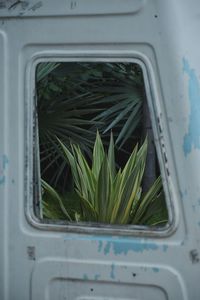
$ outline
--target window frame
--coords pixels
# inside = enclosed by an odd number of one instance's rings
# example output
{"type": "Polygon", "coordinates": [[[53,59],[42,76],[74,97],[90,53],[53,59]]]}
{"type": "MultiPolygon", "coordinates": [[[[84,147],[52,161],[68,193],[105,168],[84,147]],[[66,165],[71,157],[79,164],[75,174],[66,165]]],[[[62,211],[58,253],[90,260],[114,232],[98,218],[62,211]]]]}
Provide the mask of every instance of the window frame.
{"type": "Polygon", "coordinates": [[[114,52],[106,54],[94,53],[85,55],[80,53],[76,55],[73,53],[62,55],[58,53],[42,55],[35,55],[28,63],[26,67],[25,80],[26,91],[25,92],[25,120],[25,213],[27,221],[33,226],[38,229],[48,231],[72,232],[74,233],[118,235],[126,236],[165,237],[169,236],[177,229],[178,221],[178,215],[172,201],[171,188],[172,183],[168,179],[168,169],[166,168],[165,159],[166,154],[163,150],[164,139],[162,134],[162,143],[161,140],[161,130],[162,124],[158,121],[161,111],[156,91],[156,87],[153,69],[150,62],[147,57],[139,53],[131,54],[130,53],[124,54],[114,52]],[[38,64],[45,62],[97,62],[101,63],[105,62],[115,63],[119,62],[126,63],[134,63],[139,65],[143,73],[144,85],[146,94],[147,102],[149,109],[157,155],[163,182],[166,204],[168,212],[168,222],[165,226],[159,227],[153,227],[145,225],[115,225],[87,222],[82,222],[76,223],[63,221],[41,220],[34,212],[34,180],[33,176],[34,168],[34,136],[35,130],[34,117],[36,109],[36,69],[38,64]]]}

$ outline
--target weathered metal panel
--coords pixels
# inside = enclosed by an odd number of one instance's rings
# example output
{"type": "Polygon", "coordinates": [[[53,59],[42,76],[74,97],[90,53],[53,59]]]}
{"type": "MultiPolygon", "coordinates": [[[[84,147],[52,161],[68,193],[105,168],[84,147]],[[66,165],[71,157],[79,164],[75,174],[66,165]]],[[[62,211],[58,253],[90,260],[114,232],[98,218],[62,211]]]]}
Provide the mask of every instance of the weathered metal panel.
{"type": "Polygon", "coordinates": [[[199,83],[200,67],[198,39],[200,6],[199,1],[179,0],[159,1],[155,0],[143,1],[96,1],[95,5],[89,1],[47,1],[0,1],[0,77],[0,124],[1,132],[0,155],[0,197],[1,201],[0,220],[0,235],[1,239],[0,256],[0,299],[5,300],[68,299],[72,300],[111,299],[129,300],[134,299],[176,299],[199,300],[200,290],[197,280],[200,276],[200,185],[199,176],[200,154],[200,88],[199,83]],[[45,59],[61,58],[66,60],[93,59],[108,61],[117,59],[130,60],[138,59],[144,64],[147,76],[150,109],[155,118],[153,125],[159,150],[159,157],[162,162],[161,170],[171,199],[171,222],[169,230],[158,233],[146,229],[144,238],[143,230],[134,230],[127,232],[120,230],[98,230],[64,226],[40,224],[32,214],[32,144],[33,74],[35,62],[45,59]]]}
{"type": "Polygon", "coordinates": [[[1,0],[0,3],[1,15],[5,17],[13,17],[18,16],[22,17],[55,16],[60,17],[64,16],[77,15],[97,15],[116,14],[120,14],[124,13],[127,14],[134,13],[138,13],[143,7],[145,3],[145,0],[124,0],[123,2],[120,0],[103,0],[100,2],[97,0],[59,0],[59,4],[55,9],[55,1],[51,0],[45,1],[27,1],[5,0],[1,0]]]}

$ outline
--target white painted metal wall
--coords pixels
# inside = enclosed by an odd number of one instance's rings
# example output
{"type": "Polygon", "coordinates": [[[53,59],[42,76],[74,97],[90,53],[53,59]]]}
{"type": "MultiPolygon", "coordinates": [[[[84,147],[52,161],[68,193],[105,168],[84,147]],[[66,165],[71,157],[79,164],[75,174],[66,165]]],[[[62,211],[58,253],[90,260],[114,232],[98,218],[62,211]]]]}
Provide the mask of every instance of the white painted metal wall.
{"type": "Polygon", "coordinates": [[[198,282],[200,275],[200,109],[200,46],[199,41],[200,19],[200,3],[196,0],[122,0],[55,0],[1,1],[0,6],[0,139],[0,236],[1,240],[0,255],[0,300],[37,300],[41,299],[78,300],[131,300],[159,300],[163,299],[178,300],[200,300],[200,286],[198,282]],[[84,60],[138,60],[143,64],[146,75],[149,101],[160,159],[162,163],[162,174],[169,191],[171,217],[169,228],[160,232],[137,230],[131,232],[113,231],[112,235],[101,229],[48,226],[39,223],[32,213],[32,123],[34,85],[34,66],[43,59],[84,60]]]}

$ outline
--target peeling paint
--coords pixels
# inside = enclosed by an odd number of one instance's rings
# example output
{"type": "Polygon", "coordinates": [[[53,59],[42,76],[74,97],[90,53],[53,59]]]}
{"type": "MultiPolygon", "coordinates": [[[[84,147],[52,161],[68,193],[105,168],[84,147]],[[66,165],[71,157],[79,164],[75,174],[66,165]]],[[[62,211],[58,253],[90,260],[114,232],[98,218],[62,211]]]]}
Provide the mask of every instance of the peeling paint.
{"type": "Polygon", "coordinates": [[[183,145],[184,155],[186,156],[191,153],[193,147],[195,149],[200,149],[200,87],[198,79],[194,69],[191,68],[188,61],[184,58],[183,61],[183,68],[184,72],[188,75],[189,79],[188,84],[188,92],[190,108],[189,123],[188,129],[187,132],[184,137],[183,145]]]}
{"type": "Polygon", "coordinates": [[[104,254],[107,255],[110,251],[111,246],[111,242],[107,242],[106,246],[104,248],[104,254]]]}
{"type": "Polygon", "coordinates": [[[138,252],[142,253],[145,251],[154,250],[158,250],[159,248],[159,246],[157,244],[153,243],[146,243],[138,241],[139,242],[126,241],[128,242],[117,242],[113,241],[115,242],[107,242],[103,250],[105,255],[109,254],[111,250],[112,249],[115,255],[120,255],[122,254],[127,255],[129,251],[138,252]]]}
{"type": "Polygon", "coordinates": [[[117,239],[113,239],[113,237],[99,236],[85,236],[80,237],[79,235],[76,235],[72,236],[65,236],[64,241],[70,240],[71,241],[75,240],[78,241],[90,241],[91,243],[95,242],[97,246],[97,249],[98,253],[102,253],[105,255],[111,254],[118,255],[122,255],[120,254],[126,255],[130,252],[142,253],[145,251],[152,251],[159,250],[165,252],[168,250],[169,246],[165,244],[158,244],[154,242],[148,241],[148,239],[142,238],[129,239],[124,237],[118,237],[117,239]]]}

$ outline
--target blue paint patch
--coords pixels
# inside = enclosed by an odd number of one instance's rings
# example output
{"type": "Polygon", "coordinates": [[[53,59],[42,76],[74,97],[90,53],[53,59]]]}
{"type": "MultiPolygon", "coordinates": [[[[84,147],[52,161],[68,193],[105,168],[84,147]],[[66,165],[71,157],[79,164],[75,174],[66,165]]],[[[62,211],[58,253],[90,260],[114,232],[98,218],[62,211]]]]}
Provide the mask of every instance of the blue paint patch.
{"type": "Polygon", "coordinates": [[[148,239],[135,238],[119,237],[117,238],[103,236],[83,236],[77,235],[71,234],[73,235],[69,235],[65,236],[64,241],[82,241],[88,243],[88,242],[95,243],[97,246],[97,250],[99,253],[103,253],[105,255],[109,255],[110,253],[116,255],[122,255],[120,254],[126,255],[130,252],[142,253],[145,251],[153,251],[158,250],[166,252],[169,246],[165,245],[159,244],[153,242],[149,242],[148,239]]]}
{"type": "Polygon", "coordinates": [[[110,277],[111,279],[115,279],[114,268],[115,270],[115,266],[113,263],[111,266],[111,270],[110,277]]]}
{"type": "Polygon", "coordinates": [[[8,162],[8,157],[4,154],[3,154],[0,160],[0,185],[1,185],[5,183],[5,173],[6,167],[9,161],[8,162]]]}
{"type": "Polygon", "coordinates": [[[186,156],[191,153],[192,149],[193,146],[195,150],[196,149],[200,149],[200,87],[198,79],[194,69],[191,68],[187,60],[184,57],[183,62],[183,68],[184,72],[188,75],[189,79],[188,85],[188,92],[190,104],[190,110],[189,123],[188,130],[184,137],[183,145],[184,155],[186,156]]]}
{"type": "Polygon", "coordinates": [[[161,270],[159,268],[155,267],[152,268],[153,272],[157,273],[161,270]]]}
{"type": "Polygon", "coordinates": [[[107,242],[106,246],[104,248],[104,254],[106,255],[110,253],[111,246],[111,242],[107,242]]]}
{"type": "Polygon", "coordinates": [[[107,243],[104,249],[104,254],[106,255],[110,253],[111,247],[115,255],[119,255],[121,254],[128,255],[126,254],[130,251],[143,253],[145,251],[154,250],[158,250],[159,248],[159,246],[158,245],[154,243],[150,243],[146,242],[145,243],[140,241],[136,242],[128,241],[115,241],[111,242],[112,241],[108,242],[107,243]]]}
{"type": "Polygon", "coordinates": [[[102,276],[99,274],[97,274],[94,276],[94,280],[96,281],[102,276]]]}

